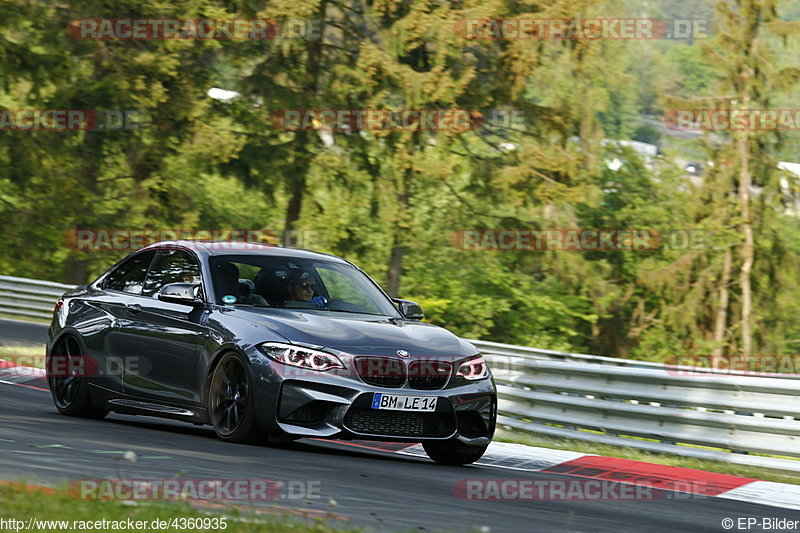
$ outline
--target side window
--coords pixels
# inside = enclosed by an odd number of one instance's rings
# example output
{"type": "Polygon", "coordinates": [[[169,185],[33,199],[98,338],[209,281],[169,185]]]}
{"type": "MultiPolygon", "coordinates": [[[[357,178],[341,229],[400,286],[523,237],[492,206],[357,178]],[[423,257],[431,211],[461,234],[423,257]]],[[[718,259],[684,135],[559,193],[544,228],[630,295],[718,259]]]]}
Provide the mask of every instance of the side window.
{"type": "Polygon", "coordinates": [[[142,294],[146,273],[156,252],[146,252],[137,255],[124,262],[108,275],[104,283],[104,289],[125,292],[133,294],[142,294]]]}
{"type": "Polygon", "coordinates": [[[246,279],[255,282],[262,270],[262,268],[258,266],[247,264],[233,262],[239,270],[239,276],[240,280],[246,279]]]}
{"type": "Polygon", "coordinates": [[[202,282],[199,266],[195,257],[190,253],[179,250],[163,250],[158,252],[155,260],[147,276],[142,294],[146,296],[153,296],[166,284],[181,282],[191,282],[198,283],[202,282]]]}
{"type": "Polygon", "coordinates": [[[212,269],[214,285],[216,289],[216,302],[221,303],[226,303],[221,299],[225,296],[233,296],[237,299],[236,303],[251,305],[268,305],[266,299],[257,291],[257,283],[260,284],[260,274],[263,268],[257,265],[228,260],[223,257],[215,259],[212,269]]]}

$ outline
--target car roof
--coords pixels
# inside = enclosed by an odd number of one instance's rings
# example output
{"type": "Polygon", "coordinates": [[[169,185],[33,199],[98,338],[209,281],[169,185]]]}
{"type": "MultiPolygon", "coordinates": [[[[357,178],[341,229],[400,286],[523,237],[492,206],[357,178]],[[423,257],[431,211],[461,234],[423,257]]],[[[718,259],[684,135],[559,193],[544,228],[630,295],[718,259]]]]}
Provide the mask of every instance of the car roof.
{"type": "Polygon", "coordinates": [[[149,250],[186,248],[206,256],[239,255],[254,255],[297,258],[329,261],[350,264],[349,262],[335,255],[296,248],[260,243],[237,241],[180,240],[155,242],[141,250],[149,250]]]}

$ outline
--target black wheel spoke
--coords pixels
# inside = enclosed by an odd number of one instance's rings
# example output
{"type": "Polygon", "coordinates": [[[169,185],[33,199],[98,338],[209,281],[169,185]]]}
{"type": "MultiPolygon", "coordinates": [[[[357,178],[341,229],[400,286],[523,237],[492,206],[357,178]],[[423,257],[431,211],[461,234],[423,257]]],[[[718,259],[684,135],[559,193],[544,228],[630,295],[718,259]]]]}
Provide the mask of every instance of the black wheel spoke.
{"type": "Polygon", "coordinates": [[[247,405],[247,393],[248,389],[246,373],[242,363],[237,358],[231,358],[221,363],[212,379],[211,402],[211,414],[218,432],[226,436],[235,432],[243,421],[247,405]]]}
{"type": "Polygon", "coordinates": [[[76,387],[76,383],[73,381],[71,381],[65,385],[65,392],[64,394],[66,402],[70,403],[74,400],[76,387]]]}
{"type": "Polygon", "coordinates": [[[234,427],[238,426],[239,422],[240,424],[240,419],[238,405],[234,403],[231,410],[233,422],[234,422],[234,427]]]}
{"type": "Polygon", "coordinates": [[[235,410],[235,404],[232,404],[229,408],[227,412],[228,416],[228,424],[227,428],[232,431],[237,427],[237,418],[235,410]]]}
{"type": "Polygon", "coordinates": [[[58,374],[50,377],[51,388],[52,388],[57,405],[62,409],[68,409],[79,397],[81,382],[81,378],[76,364],[77,359],[81,357],[80,352],[80,348],[75,339],[68,337],[61,342],[53,353],[57,354],[53,356],[57,362],[58,374]]]}

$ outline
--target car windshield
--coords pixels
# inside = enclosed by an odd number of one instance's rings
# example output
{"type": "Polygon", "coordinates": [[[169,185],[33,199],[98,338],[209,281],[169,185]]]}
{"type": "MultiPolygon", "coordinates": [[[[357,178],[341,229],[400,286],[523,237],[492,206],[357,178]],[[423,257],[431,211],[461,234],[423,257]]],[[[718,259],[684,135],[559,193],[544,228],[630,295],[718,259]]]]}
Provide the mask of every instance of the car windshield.
{"type": "Polygon", "coordinates": [[[349,264],[292,257],[249,255],[223,255],[212,257],[210,262],[216,302],[220,304],[319,310],[394,316],[399,316],[398,311],[377,286],[363,273],[349,264]]]}

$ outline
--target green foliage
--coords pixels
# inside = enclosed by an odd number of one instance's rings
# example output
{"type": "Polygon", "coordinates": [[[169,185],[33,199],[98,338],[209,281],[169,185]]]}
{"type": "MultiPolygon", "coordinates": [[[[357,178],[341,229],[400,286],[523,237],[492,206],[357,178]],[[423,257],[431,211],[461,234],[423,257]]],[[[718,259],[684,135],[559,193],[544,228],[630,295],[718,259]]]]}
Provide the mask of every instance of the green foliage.
{"type": "MultiPolygon", "coordinates": [[[[698,97],[713,99],[738,70],[730,43],[740,14],[723,10],[717,38],[691,41],[564,40],[464,40],[456,22],[468,18],[686,17],[687,2],[616,1],[601,5],[585,0],[559,0],[538,5],[498,0],[464,2],[328,0],[253,2],[127,0],[102,6],[85,1],[8,0],[0,24],[0,109],[135,109],[150,118],[147,127],[125,132],[0,132],[0,214],[6,229],[0,245],[0,273],[79,283],[96,276],[126,252],[88,252],[71,249],[68,234],[73,229],[260,229],[287,243],[292,233],[305,236],[299,244],[352,259],[396,295],[421,302],[429,320],[464,336],[550,348],[651,359],[715,349],[713,330],[725,247],[737,246],[737,217],[731,203],[733,168],[727,165],[732,139],[670,138],[639,115],[655,116],[698,97]],[[65,30],[73,18],[132,17],[315,19],[322,21],[320,38],[240,41],[93,41],[72,39],[65,30]],[[705,249],[659,248],[643,252],[517,251],[462,250],[453,237],[464,229],[569,229],[644,229],[668,235],[677,230],[699,230],[709,238],[705,249]],[[273,114],[295,109],[375,109],[464,109],[485,120],[471,131],[287,131],[272,120],[273,114]],[[671,147],[665,155],[648,160],[610,141],[628,138],[671,147]],[[672,159],[715,160],[700,183],[689,179],[672,159]],[[207,96],[213,86],[240,93],[225,103],[207,96]]],[[[798,141],[765,133],[751,136],[759,150],[754,183],[765,190],[757,210],[757,252],[753,280],[757,344],[771,353],[792,352],[800,333],[796,324],[800,227],[781,205],[797,190],[792,175],[782,190],[770,157],[792,158],[798,141]]],[[[760,81],[764,98],[790,108],[797,97],[791,61],[776,53],[797,40],[789,29],[795,8],[782,4],[763,47],[782,75],[760,81]]],[[[694,18],[713,17],[712,1],[692,3],[694,18]]],[[[730,320],[725,336],[728,347],[735,348],[736,325],[730,320]]],[[[730,314],[738,312],[738,289],[733,282],[730,314]]]]}

